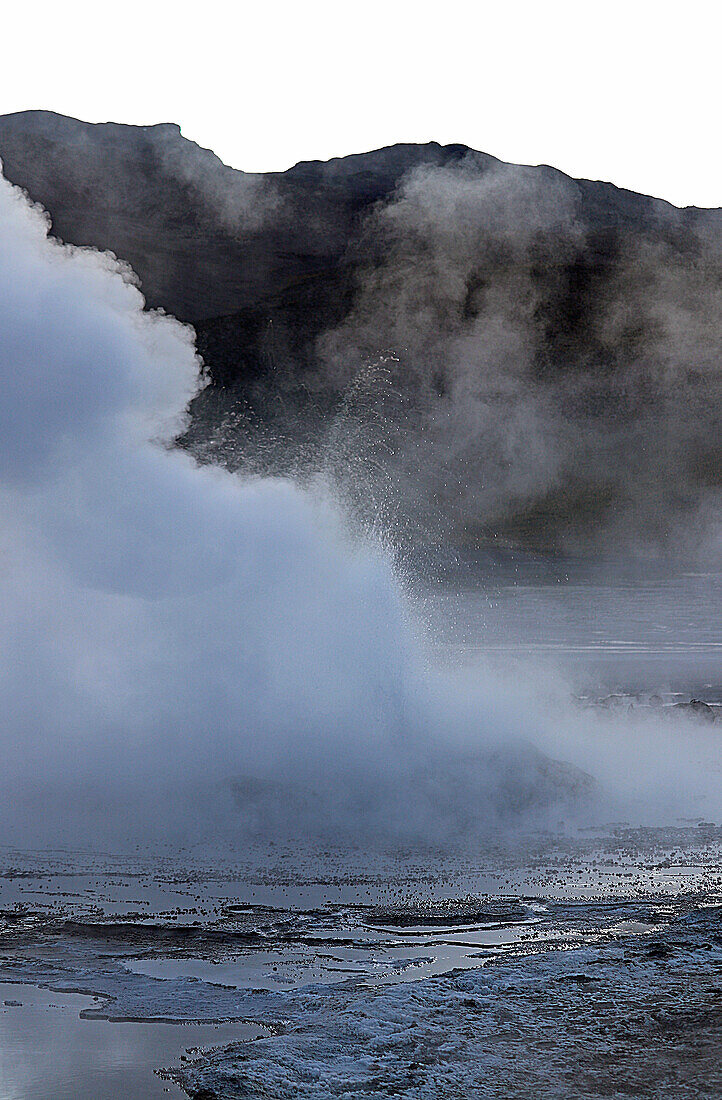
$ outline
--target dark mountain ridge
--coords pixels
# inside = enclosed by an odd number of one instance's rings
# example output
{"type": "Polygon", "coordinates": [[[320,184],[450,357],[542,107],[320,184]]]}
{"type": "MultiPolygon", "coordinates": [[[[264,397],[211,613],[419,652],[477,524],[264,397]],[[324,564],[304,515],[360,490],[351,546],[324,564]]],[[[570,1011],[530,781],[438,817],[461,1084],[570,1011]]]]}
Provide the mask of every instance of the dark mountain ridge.
{"type": "Polygon", "coordinates": [[[400,145],[324,162],[303,162],[283,173],[249,174],[227,167],[211,152],[185,139],[176,125],[87,124],[46,111],[0,116],[0,154],[5,176],[49,210],[53,233],[66,242],[113,251],[135,270],[148,304],[194,324],[211,386],[196,403],[187,443],[203,458],[246,466],[261,432],[264,462],[278,471],[330,462],[328,438],[340,414],[357,450],[355,473],[380,467],[425,529],[442,521],[455,538],[569,547],[632,524],[640,543],[665,542],[682,527],[696,535],[722,480],[720,440],[720,296],[722,272],[722,211],[677,207],[600,182],[573,179],[550,167],[513,167],[463,145],[400,145]]]}

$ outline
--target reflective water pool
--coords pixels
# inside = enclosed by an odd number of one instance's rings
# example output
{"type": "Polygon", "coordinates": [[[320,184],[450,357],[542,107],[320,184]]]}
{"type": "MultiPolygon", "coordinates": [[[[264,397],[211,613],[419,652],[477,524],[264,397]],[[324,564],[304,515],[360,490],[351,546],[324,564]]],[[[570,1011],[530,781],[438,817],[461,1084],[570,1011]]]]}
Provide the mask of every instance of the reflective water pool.
{"type": "Polygon", "coordinates": [[[163,1100],[187,1096],[170,1078],[157,1075],[157,1070],[177,1065],[181,1058],[189,1057],[188,1051],[220,1045],[239,1039],[252,1039],[264,1033],[258,1026],[234,1023],[221,1025],[156,1022],[112,1021],[82,1017],[80,1013],[95,1010],[103,1003],[91,995],[50,991],[31,985],[0,982],[0,1100],[82,1100],[163,1100]]]}

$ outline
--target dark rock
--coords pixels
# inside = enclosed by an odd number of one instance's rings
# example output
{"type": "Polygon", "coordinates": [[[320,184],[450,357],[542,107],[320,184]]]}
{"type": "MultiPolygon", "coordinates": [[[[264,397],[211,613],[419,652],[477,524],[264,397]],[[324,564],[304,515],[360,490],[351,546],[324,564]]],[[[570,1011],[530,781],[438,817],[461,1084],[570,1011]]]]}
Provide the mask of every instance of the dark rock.
{"type": "Polygon", "coordinates": [[[650,959],[667,959],[673,953],[673,949],[671,945],[661,941],[650,943],[646,952],[646,956],[650,959]]]}
{"type": "Polygon", "coordinates": [[[711,723],[716,721],[717,717],[716,708],[700,700],[692,699],[691,701],[678,703],[672,705],[672,710],[678,713],[684,714],[702,722],[711,723]]]}
{"type": "Polygon", "coordinates": [[[573,811],[590,803],[599,792],[598,784],[592,776],[574,765],[548,757],[530,745],[511,746],[493,751],[486,759],[486,766],[490,774],[494,776],[494,786],[491,795],[500,818],[513,818],[535,813],[542,815],[556,810],[560,812],[573,811]]]}
{"type": "Polygon", "coordinates": [[[513,899],[495,899],[463,898],[418,904],[410,903],[389,907],[376,907],[364,916],[365,922],[373,926],[388,926],[400,929],[418,927],[450,927],[492,923],[506,924],[524,920],[528,913],[527,907],[513,899]]]}

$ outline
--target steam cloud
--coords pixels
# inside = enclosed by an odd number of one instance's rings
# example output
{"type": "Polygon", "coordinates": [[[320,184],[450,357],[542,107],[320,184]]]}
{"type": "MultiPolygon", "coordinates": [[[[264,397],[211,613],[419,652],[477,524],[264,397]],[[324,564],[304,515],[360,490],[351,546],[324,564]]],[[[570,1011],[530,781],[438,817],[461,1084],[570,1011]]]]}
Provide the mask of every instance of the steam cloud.
{"type": "MultiPolygon", "coordinates": [[[[522,814],[593,796],[579,772],[549,763],[540,750],[571,750],[580,766],[593,765],[605,785],[617,772],[627,739],[610,734],[614,752],[571,717],[534,717],[530,701],[517,698],[513,707],[483,678],[459,686],[426,673],[409,612],[388,559],[374,543],[351,536],[341,511],[325,495],[280,479],[235,477],[219,468],[201,467],[171,444],[199,382],[191,331],[166,316],[146,312],[131,275],[113,257],[52,242],[43,212],[31,206],[21,192],[0,179],[0,373],[4,390],[0,413],[0,490],[4,515],[0,588],[0,691],[3,701],[2,825],[6,838],[43,842],[84,833],[208,836],[245,828],[345,832],[355,836],[473,831],[503,818],[510,806],[522,814]]],[[[685,789],[672,756],[655,771],[654,794],[685,789]]],[[[637,738],[633,752],[660,742],[655,729],[637,738]]],[[[447,244],[456,246],[451,209],[447,244]]],[[[690,761],[690,784],[701,774],[690,761]]]]}
{"type": "Polygon", "coordinates": [[[502,538],[570,551],[605,546],[718,556],[722,477],[720,376],[722,256],[719,229],[701,214],[694,229],[681,212],[659,201],[645,221],[635,213],[623,233],[587,217],[579,184],[552,170],[488,165],[471,153],[457,166],[417,168],[405,176],[393,199],[373,210],[356,251],[357,290],[354,306],[343,323],[319,341],[317,389],[327,383],[342,391],[363,362],[390,351],[399,359],[393,382],[404,399],[405,417],[389,420],[389,473],[402,481],[404,498],[414,500],[424,523],[447,520],[445,531],[457,540],[502,538]]]}

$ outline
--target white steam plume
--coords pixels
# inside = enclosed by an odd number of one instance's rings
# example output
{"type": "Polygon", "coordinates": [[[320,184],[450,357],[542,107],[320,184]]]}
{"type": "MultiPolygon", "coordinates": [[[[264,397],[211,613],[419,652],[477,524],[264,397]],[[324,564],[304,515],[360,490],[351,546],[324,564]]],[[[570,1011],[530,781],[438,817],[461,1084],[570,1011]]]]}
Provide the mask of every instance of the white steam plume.
{"type": "MultiPolygon", "coordinates": [[[[338,508],[285,480],[235,478],[222,470],[197,466],[189,456],[169,446],[197,384],[198,366],[190,331],[168,317],[144,312],[141,294],[115,259],[49,241],[44,214],[0,179],[0,496],[3,512],[0,620],[3,775],[1,823],[5,837],[46,843],[94,829],[110,835],[212,835],[252,827],[362,835],[471,833],[501,819],[591,799],[591,790],[574,770],[554,770],[524,739],[574,755],[581,765],[600,757],[587,735],[576,743],[572,721],[530,719],[531,706],[499,702],[489,684],[447,684],[422,672],[404,600],[389,562],[378,548],[350,538],[338,508]]],[[[601,769],[608,780],[614,757],[601,769]]]]}

